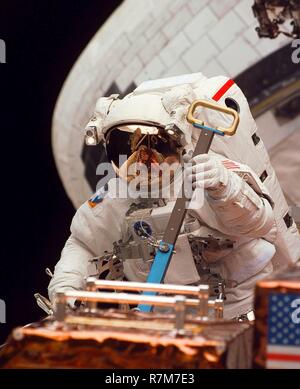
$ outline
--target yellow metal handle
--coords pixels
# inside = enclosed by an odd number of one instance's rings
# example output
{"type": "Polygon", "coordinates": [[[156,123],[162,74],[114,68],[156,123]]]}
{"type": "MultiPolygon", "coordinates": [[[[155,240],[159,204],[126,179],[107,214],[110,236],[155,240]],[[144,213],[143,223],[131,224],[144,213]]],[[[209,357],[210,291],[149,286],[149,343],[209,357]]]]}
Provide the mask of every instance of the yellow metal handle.
{"type": "Polygon", "coordinates": [[[187,121],[192,124],[197,126],[208,126],[204,122],[194,117],[194,113],[197,107],[202,107],[221,112],[229,115],[233,117],[233,121],[231,126],[227,128],[222,127],[218,126],[214,128],[217,132],[221,132],[222,134],[231,136],[235,134],[236,131],[239,124],[239,113],[234,110],[230,108],[221,106],[213,102],[205,100],[195,100],[191,105],[188,111],[187,116],[187,121]]]}

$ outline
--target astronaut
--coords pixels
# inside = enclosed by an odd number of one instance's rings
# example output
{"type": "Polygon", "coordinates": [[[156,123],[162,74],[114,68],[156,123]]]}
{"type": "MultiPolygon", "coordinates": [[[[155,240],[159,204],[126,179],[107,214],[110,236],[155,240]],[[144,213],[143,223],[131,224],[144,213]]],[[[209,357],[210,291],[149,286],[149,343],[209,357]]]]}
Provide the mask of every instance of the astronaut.
{"type": "MultiPolygon", "coordinates": [[[[200,73],[182,76],[142,83],[135,91],[121,99],[114,95],[98,100],[94,114],[86,128],[86,142],[91,145],[104,142],[108,159],[116,174],[96,191],[94,195],[77,210],[71,225],[71,234],[65,245],[48,289],[50,299],[53,303],[56,290],[84,289],[86,278],[91,275],[103,278],[136,281],[146,281],[154,257],[157,244],[162,237],[183,179],[190,183],[193,190],[197,188],[204,192],[200,202],[189,209],[175,247],[176,252],[173,256],[164,281],[171,284],[193,285],[209,283],[211,294],[225,298],[224,318],[233,319],[252,312],[255,282],[271,274],[276,269],[298,260],[300,256],[300,240],[295,224],[289,215],[288,208],[249,109],[246,99],[239,87],[225,77],[206,78],[200,73]],[[218,97],[218,104],[232,108],[239,112],[240,122],[236,136],[230,137],[215,137],[208,154],[199,155],[191,159],[191,154],[199,135],[199,130],[186,121],[187,111],[193,101],[200,98],[211,101],[213,96],[218,97]],[[181,167],[185,161],[189,163],[183,174],[181,167]],[[167,171],[168,182],[162,179],[163,171],[167,171]]],[[[228,125],[228,116],[219,112],[199,109],[196,115],[211,126],[228,125]]]]}

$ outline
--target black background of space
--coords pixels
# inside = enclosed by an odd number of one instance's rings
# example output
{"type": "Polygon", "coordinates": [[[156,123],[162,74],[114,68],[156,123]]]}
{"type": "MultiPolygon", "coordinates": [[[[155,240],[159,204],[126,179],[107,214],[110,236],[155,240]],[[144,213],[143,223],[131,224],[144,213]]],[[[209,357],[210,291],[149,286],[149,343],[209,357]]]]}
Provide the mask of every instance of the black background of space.
{"type": "Polygon", "coordinates": [[[0,344],[4,342],[12,328],[38,320],[44,315],[35,303],[33,294],[38,291],[46,296],[49,279],[44,270],[47,267],[53,268],[59,258],[61,250],[68,236],[70,222],[74,212],[73,206],[67,197],[57,173],[52,153],[51,142],[51,122],[55,103],[63,83],[74,63],[91,38],[112,12],[122,2],[115,0],[50,0],[46,1],[32,0],[28,1],[0,0],[0,38],[6,42],[7,64],[0,64],[0,152],[1,160],[0,191],[1,195],[0,210],[0,298],[5,300],[7,311],[6,324],[0,324],[0,344]]]}

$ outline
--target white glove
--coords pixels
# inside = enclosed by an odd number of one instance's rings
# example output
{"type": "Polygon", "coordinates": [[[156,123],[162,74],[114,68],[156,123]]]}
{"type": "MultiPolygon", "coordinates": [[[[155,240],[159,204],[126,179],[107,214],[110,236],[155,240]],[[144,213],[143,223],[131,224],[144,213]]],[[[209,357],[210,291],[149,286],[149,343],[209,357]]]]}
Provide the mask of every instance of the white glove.
{"type": "MultiPolygon", "coordinates": [[[[219,192],[225,190],[229,180],[229,172],[223,165],[220,160],[212,155],[205,154],[201,154],[191,159],[189,163],[193,165],[186,168],[186,172],[187,180],[191,181],[193,189],[198,188],[203,188],[208,190],[211,192],[215,191],[219,192]]],[[[183,158],[186,162],[187,157],[183,158]]]]}

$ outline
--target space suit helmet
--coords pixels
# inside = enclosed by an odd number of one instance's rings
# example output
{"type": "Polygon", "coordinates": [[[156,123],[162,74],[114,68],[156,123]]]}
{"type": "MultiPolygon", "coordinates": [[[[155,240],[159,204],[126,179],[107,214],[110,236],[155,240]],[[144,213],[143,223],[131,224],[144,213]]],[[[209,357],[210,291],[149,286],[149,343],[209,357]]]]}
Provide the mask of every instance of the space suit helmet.
{"type": "Polygon", "coordinates": [[[173,181],[174,177],[180,170],[181,155],[184,147],[182,132],[174,125],[168,112],[164,109],[161,99],[162,94],[140,92],[138,89],[121,99],[114,95],[107,98],[100,98],[97,103],[94,115],[88,124],[85,131],[85,140],[88,145],[96,144],[102,141],[105,145],[107,157],[111,163],[117,175],[129,183],[138,177],[142,185],[151,185],[159,183],[160,187],[169,186],[173,181]]]}

